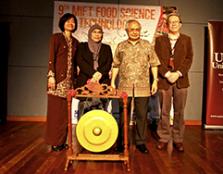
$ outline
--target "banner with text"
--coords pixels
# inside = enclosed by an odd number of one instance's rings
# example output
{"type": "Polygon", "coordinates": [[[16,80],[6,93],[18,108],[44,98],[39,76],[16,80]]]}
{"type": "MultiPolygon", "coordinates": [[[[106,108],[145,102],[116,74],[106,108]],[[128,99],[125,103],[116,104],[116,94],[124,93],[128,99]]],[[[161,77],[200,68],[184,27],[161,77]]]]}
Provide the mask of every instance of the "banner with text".
{"type": "Polygon", "coordinates": [[[222,45],[223,37],[223,21],[209,21],[208,24],[209,47],[208,54],[207,66],[207,70],[206,99],[206,120],[205,127],[208,128],[223,128],[223,109],[222,105],[223,93],[223,43],[222,45]]]}
{"type": "Polygon", "coordinates": [[[97,23],[102,26],[104,33],[103,42],[110,45],[113,51],[118,43],[126,39],[127,39],[127,35],[125,31],[125,23],[130,19],[136,19],[142,24],[141,38],[145,39],[153,43],[156,31],[162,11],[160,6],[150,6],[130,5],[114,4],[92,3],[71,2],[59,1],[55,1],[54,9],[53,32],[60,32],[58,25],[59,20],[61,16],[65,13],[73,13],[77,17],[78,21],[78,28],[74,35],[79,41],[87,41],[87,34],[90,27],[92,24],[97,23]]]}

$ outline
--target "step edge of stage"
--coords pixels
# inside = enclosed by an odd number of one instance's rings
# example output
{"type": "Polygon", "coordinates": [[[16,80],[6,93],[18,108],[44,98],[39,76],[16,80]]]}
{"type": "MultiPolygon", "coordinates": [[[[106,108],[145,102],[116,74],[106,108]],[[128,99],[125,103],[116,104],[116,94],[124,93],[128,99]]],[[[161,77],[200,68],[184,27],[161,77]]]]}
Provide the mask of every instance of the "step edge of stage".
{"type": "MultiPolygon", "coordinates": [[[[24,121],[39,122],[45,122],[47,117],[44,115],[28,116],[20,116],[12,115],[8,115],[7,117],[7,121],[24,121]]],[[[202,124],[201,120],[185,120],[185,125],[202,125],[202,124]]]]}

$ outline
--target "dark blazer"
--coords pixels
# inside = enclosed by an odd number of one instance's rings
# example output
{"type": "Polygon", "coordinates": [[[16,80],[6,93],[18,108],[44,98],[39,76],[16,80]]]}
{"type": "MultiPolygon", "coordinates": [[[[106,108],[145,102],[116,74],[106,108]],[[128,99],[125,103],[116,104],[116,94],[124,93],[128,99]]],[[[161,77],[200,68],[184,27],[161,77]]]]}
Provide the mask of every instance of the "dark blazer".
{"type": "MultiPolygon", "coordinates": [[[[76,61],[77,59],[77,65],[79,66],[80,70],[79,74],[77,78],[77,87],[80,87],[86,84],[87,80],[91,79],[93,75],[96,71],[93,68],[93,53],[89,50],[87,41],[83,43],[80,43],[77,50],[77,56],[76,61]]],[[[98,67],[97,72],[98,70],[101,74],[102,72],[102,77],[99,82],[100,83],[106,84],[110,85],[109,72],[111,69],[112,61],[113,61],[111,48],[109,45],[103,44],[102,44],[100,49],[98,61],[98,67]]]]}
{"type": "MultiPolygon", "coordinates": [[[[67,43],[63,34],[61,33],[56,33],[52,35],[50,41],[49,57],[48,68],[48,72],[51,71],[55,74],[55,78],[57,84],[66,78],[67,69],[67,65],[68,49],[67,43]]],[[[73,36],[72,38],[73,42],[72,53],[72,60],[73,64],[75,63],[74,58],[75,53],[77,48],[78,42],[73,36]]],[[[72,75],[71,79],[73,79],[77,72],[76,67],[76,65],[72,65],[72,75]]]]}
{"type": "MultiPolygon", "coordinates": [[[[182,75],[176,82],[176,84],[178,88],[185,88],[189,87],[189,85],[188,72],[191,66],[193,57],[192,43],[190,37],[184,34],[180,34],[180,36],[177,41],[175,47],[174,56],[174,71],[179,71],[183,74],[182,75]]],[[[164,35],[157,38],[156,39],[155,45],[155,49],[161,63],[162,64],[158,67],[159,79],[159,89],[167,89],[170,87],[171,83],[169,83],[167,79],[163,76],[171,69],[168,66],[169,59],[171,56],[171,47],[169,39],[167,35],[164,35]]]]}

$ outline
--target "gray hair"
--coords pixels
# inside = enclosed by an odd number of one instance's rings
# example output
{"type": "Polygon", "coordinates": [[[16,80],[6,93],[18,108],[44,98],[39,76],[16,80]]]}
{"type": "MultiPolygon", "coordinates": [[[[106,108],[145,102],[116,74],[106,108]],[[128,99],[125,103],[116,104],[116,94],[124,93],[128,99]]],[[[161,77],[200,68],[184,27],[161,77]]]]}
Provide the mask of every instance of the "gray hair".
{"type": "Polygon", "coordinates": [[[138,23],[141,29],[141,25],[140,22],[134,19],[131,19],[127,21],[125,25],[125,30],[127,30],[129,26],[130,23],[138,23]]]}

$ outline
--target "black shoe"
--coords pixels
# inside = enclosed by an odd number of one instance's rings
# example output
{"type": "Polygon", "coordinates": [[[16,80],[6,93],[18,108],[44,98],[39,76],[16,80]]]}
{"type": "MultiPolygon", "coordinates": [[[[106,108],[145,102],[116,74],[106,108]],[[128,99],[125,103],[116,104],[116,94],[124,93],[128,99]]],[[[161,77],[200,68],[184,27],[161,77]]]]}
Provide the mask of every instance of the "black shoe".
{"type": "Polygon", "coordinates": [[[147,147],[143,144],[138,144],[140,145],[136,145],[136,148],[142,153],[148,153],[148,151],[147,147]]]}
{"type": "Polygon", "coordinates": [[[159,141],[160,138],[158,134],[157,135],[157,130],[158,124],[157,123],[158,121],[157,120],[153,120],[151,124],[150,123],[149,127],[151,134],[152,138],[153,138],[157,141],[159,141]]]}
{"type": "Polygon", "coordinates": [[[61,145],[53,146],[51,147],[52,151],[58,152],[63,150],[64,149],[68,149],[68,145],[67,144],[63,144],[61,145]]]}

